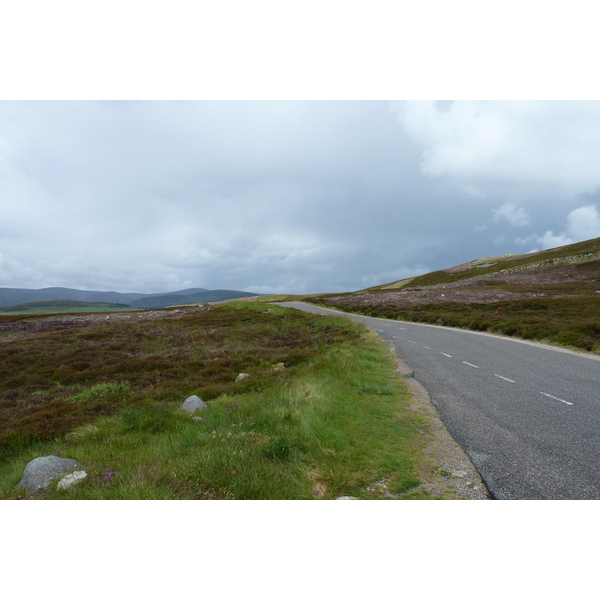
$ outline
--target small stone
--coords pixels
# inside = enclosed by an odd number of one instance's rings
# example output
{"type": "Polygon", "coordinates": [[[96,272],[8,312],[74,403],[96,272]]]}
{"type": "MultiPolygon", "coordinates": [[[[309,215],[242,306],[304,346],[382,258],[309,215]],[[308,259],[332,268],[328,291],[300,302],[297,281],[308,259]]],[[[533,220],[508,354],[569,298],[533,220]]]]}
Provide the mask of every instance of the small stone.
{"type": "Polygon", "coordinates": [[[66,489],[78,483],[87,477],[87,473],[84,471],[76,471],[67,475],[60,480],[57,485],[57,489],[66,489]]]}
{"type": "Polygon", "coordinates": [[[273,371],[277,371],[276,372],[285,370],[285,364],[283,363],[278,363],[273,367],[273,371]]]}
{"type": "Polygon", "coordinates": [[[250,377],[250,374],[246,373],[240,373],[237,377],[235,381],[236,382],[242,381],[242,380],[247,378],[250,377]]]}
{"type": "Polygon", "coordinates": [[[336,498],[336,500],[359,500],[359,498],[351,496],[343,496],[336,498]]]}
{"type": "Polygon", "coordinates": [[[192,420],[204,422],[210,422],[210,419],[208,419],[200,417],[192,417],[192,420]]]}
{"type": "Polygon", "coordinates": [[[207,408],[207,404],[203,401],[196,395],[194,395],[187,398],[182,405],[181,409],[191,414],[197,411],[203,410],[203,409],[207,408]]]}
{"type": "Polygon", "coordinates": [[[457,470],[452,472],[452,476],[454,477],[463,478],[467,476],[468,474],[466,471],[462,470],[457,470]]]}

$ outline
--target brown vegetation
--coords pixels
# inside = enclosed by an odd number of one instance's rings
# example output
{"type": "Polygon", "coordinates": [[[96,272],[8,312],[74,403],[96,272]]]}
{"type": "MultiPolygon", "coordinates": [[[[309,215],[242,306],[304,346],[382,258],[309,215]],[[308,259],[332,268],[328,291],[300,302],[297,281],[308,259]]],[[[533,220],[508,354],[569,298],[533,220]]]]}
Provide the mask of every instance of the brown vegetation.
{"type": "Polygon", "coordinates": [[[113,314],[107,319],[105,314],[72,315],[38,318],[4,318],[0,324],[0,452],[7,456],[35,442],[53,439],[100,416],[114,413],[134,404],[180,402],[191,394],[197,394],[206,400],[228,393],[259,389],[264,378],[274,376],[273,366],[283,362],[287,368],[309,359],[324,344],[350,334],[338,327],[316,323],[312,329],[306,327],[304,315],[285,315],[219,306],[212,307],[113,314]],[[250,373],[252,377],[238,383],[234,380],[240,372],[250,373]],[[74,401],[90,389],[85,402],[74,401]]]}

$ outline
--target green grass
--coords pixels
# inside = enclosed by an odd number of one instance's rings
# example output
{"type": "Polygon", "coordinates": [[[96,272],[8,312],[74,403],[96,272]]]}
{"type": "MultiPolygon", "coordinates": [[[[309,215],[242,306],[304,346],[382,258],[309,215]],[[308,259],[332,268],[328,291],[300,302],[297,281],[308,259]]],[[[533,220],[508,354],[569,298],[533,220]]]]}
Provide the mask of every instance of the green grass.
{"type": "Polygon", "coordinates": [[[116,395],[122,396],[131,390],[131,384],[125,380],[121,382],[111,382],[99,383],[91,387],[68,398],[69,402],[80,403],[86,403],[99,398],[115,398],[116,395]]]}
{"type": "Polygon", "coordinates": [[[1,345],[0,414],[4,423],[0,442],[4,457],[0,470],[0,498],[23,498],[27,492],[13,490],[26,464],[37,456],[54,454],[79,460],[89,477],[73,489],[58,491],[55,484],[36,497],[59,499],[310,499],[350,495],[362,498],[381,498],[383,493],[366,489],[383,478],[392,494],[408,498],[428,496],[414,493],[424,461],[422,451],[428,428],[425,418],[408,407],[409,392],[394,372],[395,364],[387,347],[374,333],[343,318],[315,316],[281,307],[237,302],[142,324],[105,324],[94,329],[49,332],[1,345]],[[196,393],[209,404],[196,421],[178,408],[185,398],[196,393]],[[237,373],[248,372],[251,377],[235,384],[237,373]],[[273,368],[283,362],[284,370],[273,368]]]}

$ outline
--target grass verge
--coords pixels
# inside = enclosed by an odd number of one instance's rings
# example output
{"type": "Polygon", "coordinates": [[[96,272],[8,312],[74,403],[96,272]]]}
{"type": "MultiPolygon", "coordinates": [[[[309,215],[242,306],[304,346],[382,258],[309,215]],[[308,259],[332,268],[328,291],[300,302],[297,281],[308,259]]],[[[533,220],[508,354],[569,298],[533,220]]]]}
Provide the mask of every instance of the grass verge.
{"type": "Polygon", "coordinates": [[[14,490],[28,461],[51,453],[79,460],[89,477],[69,490],[56,490],[56,483],[35,497],[57,499],[327,499],[347,495],[361,498],[428,497],[410,492],[419,485],[428,420],[409,407],[409,391],[394,372],[395,364],[389,349],[372,331],[339,317],[320,317],[264,304],[231,303],[144,324],[103,324],[95,330],[50,332],[3,344],[5,374],[14,379],[0,389],[4,422],[1,439],[4,459],[0,468],[0,498],[25,498],[27,492],[14,490]],[[198,421],[178,408],[186,396],[197,393],[209,403],[198,421]],[[43,358],[47,366],[34,378],[35,366],[19,380],[19,372],[29,364],[40,366],[43,358]],[[236,374],[243,371],[252,376],[236,383],[236,374]],[[77,368],[73,365],[74,355],[82,362],[77,368]]]}

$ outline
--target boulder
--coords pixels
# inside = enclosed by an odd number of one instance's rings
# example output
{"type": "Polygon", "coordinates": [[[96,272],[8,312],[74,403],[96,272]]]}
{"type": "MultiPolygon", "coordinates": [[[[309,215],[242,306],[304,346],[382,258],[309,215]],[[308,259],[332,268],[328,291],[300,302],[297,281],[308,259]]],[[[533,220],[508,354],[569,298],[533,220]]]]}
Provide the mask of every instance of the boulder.
{"type": "Polygon", "coordinates": [[[66,489],[78,483],[87,477],[87,473],[84,471],[75,471],[67,475],[60,480],[57,485],[57,489],[66,489]]]}
{"type": "Polygon", "coordinates": [[[187,398],[182,405],[181,409],[191,414],[204,409],[207,408],[207,404],[203,401],[196,395],[194,395],[187,398]]]}
{"type": "Polygon", "coordinates": [[[244,379],[249,377],[251,376],[247,373],[240,373],[237,377],[235,381],[236,382],[242,381],[244,379]]]}
{"type": "Polygon", "coordinates": [[[29,462],[24,471],[22,479],[16,487],[25,487],[29,493],[34,493],[47,488],[52,480],[58,479],[70,471],[74,470],[78,464],[76,460],[67,458],[62,458],[52,455],[44,457],[39,457],[29,462]]]}

